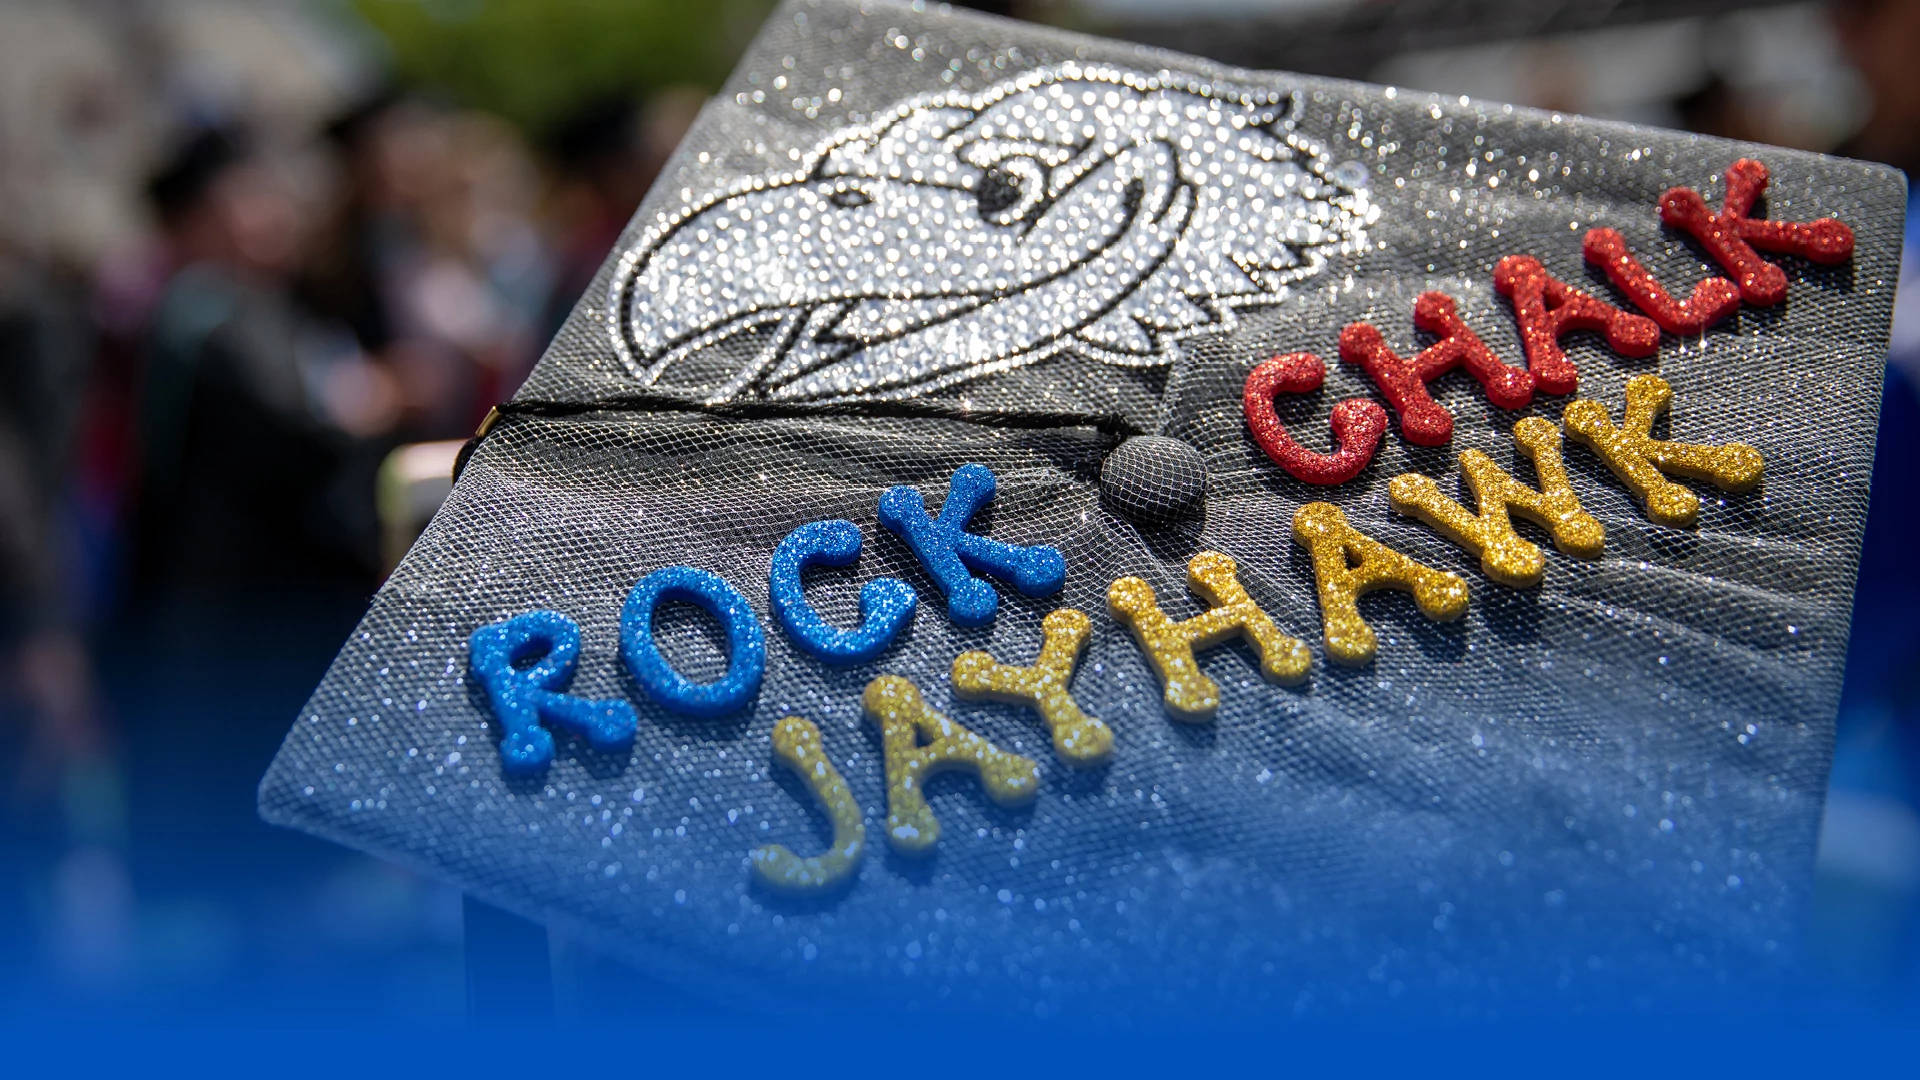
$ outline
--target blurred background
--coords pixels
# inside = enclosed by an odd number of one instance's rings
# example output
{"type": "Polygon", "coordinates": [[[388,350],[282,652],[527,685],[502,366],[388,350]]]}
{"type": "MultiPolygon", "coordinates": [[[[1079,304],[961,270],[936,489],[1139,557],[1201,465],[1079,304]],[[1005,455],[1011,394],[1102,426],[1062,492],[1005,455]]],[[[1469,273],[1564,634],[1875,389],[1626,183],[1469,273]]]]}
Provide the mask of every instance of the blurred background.
{"type": "MultiPolygon", "coordinates": [[[[208,1006],[460,1017],[465,1011],[461,897],[402,870],[257,821],[254,787],[292,719],[390,566],[439,501],[458,442],[525,377],[692,119],[771,7],[765,0],[0,0],[0,1016],[120,1008],[189,1017],[208,1006]]],[[[1344,76],[1846,154],[1913,169],[1920,141],[1920,0],[1742,3],[1701,0],[1038,0],[975,6],[1259,67],[1344,76]]],[[[1810,949],[1819,976],[1844,999],[1920,1002],[1920,577],[1906,563],[1915,524],[1916,381],[1920,366],[1920,270],[1908,243],[1810,949]]]]}

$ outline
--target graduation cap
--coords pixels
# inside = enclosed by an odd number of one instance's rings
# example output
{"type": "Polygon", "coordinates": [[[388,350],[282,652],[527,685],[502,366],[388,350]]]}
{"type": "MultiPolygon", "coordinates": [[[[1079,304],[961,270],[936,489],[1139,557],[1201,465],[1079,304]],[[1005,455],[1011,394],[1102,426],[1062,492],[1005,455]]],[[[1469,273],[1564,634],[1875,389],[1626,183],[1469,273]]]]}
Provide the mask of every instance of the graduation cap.
{"type": "Polygon", "coordinates": [[[782,6],[691,132],[530,379],[474,442],[453,490],[301,713],[260,789],[264,816],[411,865],[701,995],[801,1007],[837,1000],[1224,1017],[1385,998],[1410,986],[1466,1010],[1526,987],[1568,1000],[1675,990],[1710,972],[1763,983],[1785,971],[1807,903],[1868,487],[1904,205],[1903,178],[1885,167],[1430,94],[1251,70],[955,12],[824,0],[782,6]]]}

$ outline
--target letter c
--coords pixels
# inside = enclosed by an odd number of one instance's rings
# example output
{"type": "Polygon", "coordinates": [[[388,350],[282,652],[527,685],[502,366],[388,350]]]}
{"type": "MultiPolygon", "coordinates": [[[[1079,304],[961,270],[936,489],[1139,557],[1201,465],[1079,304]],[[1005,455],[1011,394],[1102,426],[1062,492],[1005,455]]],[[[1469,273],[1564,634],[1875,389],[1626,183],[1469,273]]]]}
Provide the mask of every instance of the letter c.
{"type": "Polygon", "coordinates": [[[866,583],[860,591],[861,626],[842,632],[827,624],[807,601],[802,588],[801,573],[808,565],[847,566],[856,561],[862,548],[862,532],[853,522],[837,519],[804,524],[782,540],[773,553],[769,571],[770,605],[775,618],[800,648],[829,664],[849,665],[872,660],[891,644],[916,611],[917,596],[910,584],[895,578],[880,578],[866,583]]]}

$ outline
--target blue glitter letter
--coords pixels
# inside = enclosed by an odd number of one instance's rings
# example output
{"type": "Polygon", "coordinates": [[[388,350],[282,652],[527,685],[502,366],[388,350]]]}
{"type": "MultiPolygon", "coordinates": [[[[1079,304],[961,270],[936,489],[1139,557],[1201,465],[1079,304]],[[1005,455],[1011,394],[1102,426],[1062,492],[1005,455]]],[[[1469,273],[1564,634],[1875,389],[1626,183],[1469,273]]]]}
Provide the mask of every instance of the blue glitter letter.
{"type": "Polygon", "coordinates": [[[1065,559],[1057,549],[1043,545],[1020,547],[966,532],[964,528],[974,513],[994,497],[995,477],[985,466],[969,463],[956,470],[937,519],[928,516],[923,496],[913,486],[895,486],[883,494],[879,504],[879,521],[904,539],[948,598],[949,618],[959,626],[984,626],[993,620],[999,599],[992,586],[970,574],[968,567],[1012,582],[1026,596],[1039,597],[1058,592],[1065,580],[1065,559]]]}
{"type": "Polygon", "coordinates": [[[805,601],[800,574],[807,565],[848,566],[856,560],[862,548],[862,533],[854,523],[844,520],[827,520],[804,525],[790,533],[775,549],[770,566],[770,605],[774,616],[802,649],[827,663],[846,665],[872,660],[890,644],[913,615],[918,598],[910,585],[896,578],[881,578],[868,582],[860,592],[861,627],[848,631],[836,631],[805,601]]]}
{"type": "Polygon", "coordinates": [[[762,627],[746,599],[719,576],[684,565],[661,569],[643,578],[629,594],[622,612],[620,633],[622,654],[631,672],[652,698],[671,711],[691,716],[714,717],[740,709],[757,693],[765,670],[766,648],[762,627]],[[653,619],[656,606],[669,599],[698,605],[722,623],[727,634],[730,657],[727,673],[711,684],[696,684],[675,671],[658,649],[653,637],[653,619]]]}
{"type": "Polygon", "coordinates": [[[636,730],[636,715],[625,700],[590,700],[559,692],[571,679],[579,654],[580,632],[575,621],[552,611],[533,611],[477,629],[469,638],[469,668],[483,686],[504,734],[499,745],[504,772],[525,775],[546,768],[554,756],[554,740],[543,724],[556,724],[582,737],[596,750],[613,751],[630,744],[636,730]]]}

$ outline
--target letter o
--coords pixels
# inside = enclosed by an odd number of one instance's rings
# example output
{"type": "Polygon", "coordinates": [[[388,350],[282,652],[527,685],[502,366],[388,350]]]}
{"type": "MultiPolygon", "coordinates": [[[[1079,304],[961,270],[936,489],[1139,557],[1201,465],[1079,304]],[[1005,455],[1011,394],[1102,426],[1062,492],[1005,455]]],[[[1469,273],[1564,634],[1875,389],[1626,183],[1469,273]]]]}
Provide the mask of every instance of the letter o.
{"type": "Polygon", "coordinates": [[[722,578],[710,572],[684,565],[659,569],[638,581],[623,605],[620,627],[621,654],[632,674],[650,697],[672,712],[695,717],[714,717],[733,712],[748,704],[761,686],[766,664],[766,646],[762,626],[745,598],[722,578]],[[730,654],[727,672],[718,680],[707,684],[695,683],[674,670],[653,639],[653,621],[656,608],[665,601],[681,601],[700,607],[724,625],[730,654]]]}

